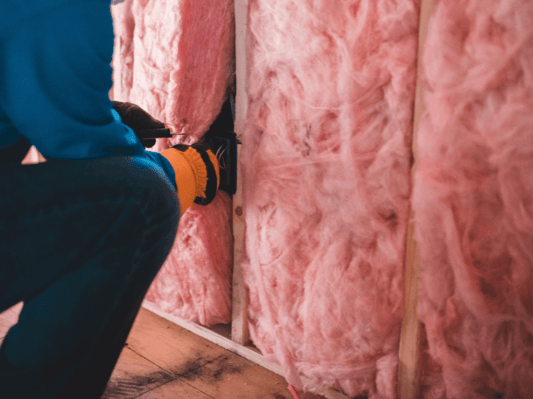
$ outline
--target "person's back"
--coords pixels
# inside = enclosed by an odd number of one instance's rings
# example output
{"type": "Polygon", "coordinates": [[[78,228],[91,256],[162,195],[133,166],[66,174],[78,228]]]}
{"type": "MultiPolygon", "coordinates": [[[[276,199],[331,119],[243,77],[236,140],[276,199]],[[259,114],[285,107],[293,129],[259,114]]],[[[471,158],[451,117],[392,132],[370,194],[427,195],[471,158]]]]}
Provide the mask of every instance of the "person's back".
{"type": "Polygon", "coordinates": [[[6,0],[0,6],[0,191],[0,312],[21,301],[25,303],[18,322],[9,332],[0,348],[0,384],[2,398],[98,398],[104,390],[148,287],[169,253],[175,237],[179,216],[198,195],[205,197],[207,181],[218,183],[216,160],[191,148],[169,149],[164,155],[146,151],[133,130],[123,123],[108,96],[112,83],[110,66],[113,46],[113,32],[109,0],[90,0],[74,2],[63,0],[6,0]],[[31,143],[47,158],[45,163],[33,165],[20,164],[31,143]]]}

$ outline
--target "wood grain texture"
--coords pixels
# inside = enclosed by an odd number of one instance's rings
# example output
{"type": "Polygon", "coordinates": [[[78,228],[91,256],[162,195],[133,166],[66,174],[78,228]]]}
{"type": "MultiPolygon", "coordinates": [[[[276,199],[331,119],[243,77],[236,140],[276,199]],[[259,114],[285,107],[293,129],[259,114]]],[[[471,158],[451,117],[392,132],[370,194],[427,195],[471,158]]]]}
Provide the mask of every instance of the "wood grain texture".
{"type": "MultiPolygon", "coordinates": [[[[272,372],[271,377],[266,376],[266,381],[280,381],[275,378],[280,378],[284,381],[284,374],[280,365],[266,359],[257,348],[250,346],[243,346],[223,336],[218,334],[210,329],[196,324],[187,322],[169,314],[162,312],[150,303],[146,301],[142,304],[145,308],[155,313],[164,318],[167,323],[176,324],[195,334],[200,341],[203,338],[216,344],[221,346],[231,352],[238,355],[254,364],[272,372]],[[275,376],[274,380],[271,378],[275,376]]],[[[330,388],[324,387],[315,397],[322,397],[328,399],[346,399],[348,396],[330,388]]],[[[312,393],[307,393],[308,397],[314,397],[312,393]]],[[[301,391],[299,395],[304,395],[301,391]]]]}
{"type": "Polygon", "coordinates": [[[147,384],[152,383],[156,384],[167,378],[160,386],[141,392],[140,398],[208,398],[222,399],[227,398],[251,398],[290,399],[291,396],[284,378],[205,339],[147,310],[142,308],[135,322],[127,341],[128,345],[124,351],[129,355],[123,355],[117,364],[115,377],[122,378],[116,390],[134,389],[140,379],[147,384]],[[158,369],[148,368],[143,361],[141,366],[133,366],[146,372],[138,373],[144,376],[129,382],[124,373],[132,364],[128,360],[133,358],[129,352],[139,355],[136,359],[141,358],[149,362],[158,369]]]}
{"type": "MultiPolygon", "coordinates": [[[[239,173],[237,176],[237,189],[236,193],[233,197],[233,218],[234,252],[233,280],[232,293],[232,340],[241,345],[246,345],[249,341],[249,333],[247,323],[246,309],[247,305],[246,292],[242,276],[240,262],[244,246],[244,238],[245,224],[244,217],[242,213],[242,180],[239,173]]],[[[247,101],[246,88],[247,84],[246,65],[246,34],[247,0],[235,0],[236,53],[236,105],[235,128],[238,139],[243,143],[242,133],[247,110],[247,101]]],[[[238,154],[238,168],[242,167],[240,160],[240,156],[238,154]]]]}
{"type": "Polygon", "coordinates": [[[264,357],[258,349],[250,345],[242,345],[214,332],[210,329],[196,324],[185,321],[167,313],[161,311],[157,308],[146,301],[142,304],[145,308],[157,314],[172,323],[174,323],[200,337],[241,356],[279,375],[283,376],[283,370],[279,364],[268,360],[264,357]]]}
{"type": "Polygon", "coordinates": [[[419,335],[419,322],[417,314],[417,307],[419,295],[420,273],[420,263],[417,244],[413,236],[414,227],[411,219],[409,226],[405,272],[405,278],[406,282],[404,299],[405,303],[405,311],[400,338],[399,353],[399,365],[398,369],[400,386],[401,399],[414,399],[417,388],[416,373],[418,357],[419,335]]]}
{"type": "Polygon", "coordinates": [[[176,379],[157,390],[152,391],[149,395],[142,396],[145,397],[159,398],[158,394],[163,391],[167,394],[176,391],[175,397],[181,397],[177,394],[184,388],[184,382],[211,398],[220,399],[292,399],[291,395],[287,388],[287,384],[283,378],[241,357],[226,351],[226,353],[219,356],[201,367],[182,374],[176,379]]]}
{"type": "Polygon", "coordinates": [[[150,360],[168,372],[175,374],[179,374],[191,369],[199,367],[224,353],[224,349],[207,341],[187,330],[145,309],[141,308],[127,341],[129,348],[138,354],[150,360]]]}
{"type": "Polygon", "coordinates": [[[103,395],[101,399],[112,399],[135,398],[142,394],[160,386],[174,379],[174,376],[168,373],[153,363],[141,356],[137,354],[127,347],[125,347],[114,370],[103,395]]]}
{"type": "MultiPolygon", "coordinates": [[[[291,399],[284,378],[241,357],[145,309],[141,309],[115,368],[102,398],[109,399],[157,398],[218,399],[230,398],[255,399],[267,398],[272,399],[291,399]]],[[[16,321],[23,304],[22,303],[0,314],[0,332],[1,338],[16,321]]]]}
{"type": "MultiPolygon", "coordinates": [[[[420,325],[417,313],[417,308],[419,297],[419,290],[421,275],[421,268],[417,242],[414,237],[414,215],[411,209],[407,236],[405,265],[404,316],[401,332],[399,350],[399,360],[398,375],[400,387],[400,399],[412,399],[416,397],[418,389],[417,371],[420,325]]],[[[424,43],[427,33],[428,25],[433,6],[433,0],[422,0],[421,4],[419,24],[418,59],[418,73],[416,89],[412,144],[412,149],[414,161],[411,173],[412,180],[416,169],[417,149],[416,144],[417,134],[420,118],[424,110],[422,70],[422,58],[424,43]]]]}
{"type": "Polygon", "coordinates": [[[174,380],[173,382],[165,385],[161,387],[148,392],[136,398],[140,399],[201,399],[217,399],[207,395],[183,381],[179,380],[174,380]]]}

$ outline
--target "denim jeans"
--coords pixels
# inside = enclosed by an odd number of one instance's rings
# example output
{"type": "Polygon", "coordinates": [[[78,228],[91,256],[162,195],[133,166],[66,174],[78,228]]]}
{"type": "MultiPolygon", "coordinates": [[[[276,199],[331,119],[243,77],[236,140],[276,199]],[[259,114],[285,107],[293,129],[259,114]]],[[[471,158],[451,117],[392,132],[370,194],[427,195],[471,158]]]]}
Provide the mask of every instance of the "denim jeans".
{"type": "Polygon", "coordinates": [[[168,178],[154,165],[134,158],[118,156],[94,160],[51,160],[38,165],[0,164],[0,312],[21,301],[24,305],[17,324],[10,329],[0,349],[0,396],[7,399],[26,398],[100,398],[123,347],[146,292],[171,249],[176,234],[179,216],[179,199],[168,178]]]}

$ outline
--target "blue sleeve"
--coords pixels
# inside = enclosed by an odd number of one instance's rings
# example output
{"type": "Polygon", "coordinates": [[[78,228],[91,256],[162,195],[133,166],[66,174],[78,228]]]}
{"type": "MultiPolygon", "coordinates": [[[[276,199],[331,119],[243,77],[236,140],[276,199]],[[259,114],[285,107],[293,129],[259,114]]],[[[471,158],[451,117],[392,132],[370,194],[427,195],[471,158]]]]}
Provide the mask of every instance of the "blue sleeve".
{"type": "Polygon", "coordinates": [[[170,181],[174,183],[174,172],[168,161],[159,154],[146,151],[132,130],[113,115],[112,103],[108,96],[112,83],[112,72],[111,65],[114,39],[109,0],[90,0],[73,2],[36,0],[27,0],[18,7],[8,0],[6,11],[0,21],[4,27],[0,29],[0,109],[20,135],[24,136],[48,159],[86,159],[117,155],[139,156],[148,159],[164,170],[170,181]]]}

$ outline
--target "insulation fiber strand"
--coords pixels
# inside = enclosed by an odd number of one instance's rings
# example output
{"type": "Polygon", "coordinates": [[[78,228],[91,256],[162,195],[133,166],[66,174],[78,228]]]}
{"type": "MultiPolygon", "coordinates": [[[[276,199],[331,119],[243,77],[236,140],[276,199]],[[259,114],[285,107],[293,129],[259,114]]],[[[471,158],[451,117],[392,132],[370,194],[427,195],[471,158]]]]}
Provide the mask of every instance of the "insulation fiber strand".
{"type": "Polygon", "coordinates": [[[422,323],[421,398],[473,399],[490,398],[516,399],[533,397],[533,70],[533,2],[525,0],[457,0],[437,2],[430,22],[423,60],[425,113],[422,117],[418,134],[418,160],[413,197],[415,217],[415,235],[419,245],[422,269],[420,298],[418,312],[422,323]]]}
{"type": "Polygon", "coordinates": [[[248,111],[243,136],[241,168],[243,180],[243,207],[246,224],[245,249],[242,266],[249,297],[248,315],[252,340],[266,356],[281,363],[289,383],[297,387],[318,391],[324,386],[338,387],[350,394],[389,399],[397,396],[398,341],[402,317],[403,264],[409,200],[412,120],[416,75],[417,30],[419,3],[412,0],[349,1],[305,0],[250,0],[248,6],[248,111]]]}
{"type": "Polygon", "coordinates": [[[219,192],[212,203],[206,206],[194,204],[181,218],[175,243],[171,253],[147,293],[146,299],[156,305],[160,310],[186,320],[205,325],[228,323],[231,319],[231,269],[228,265],[232,260],[233,238],[231,232],[225,231],[231,222],[231,198],[224,192],[219,192]]]}

